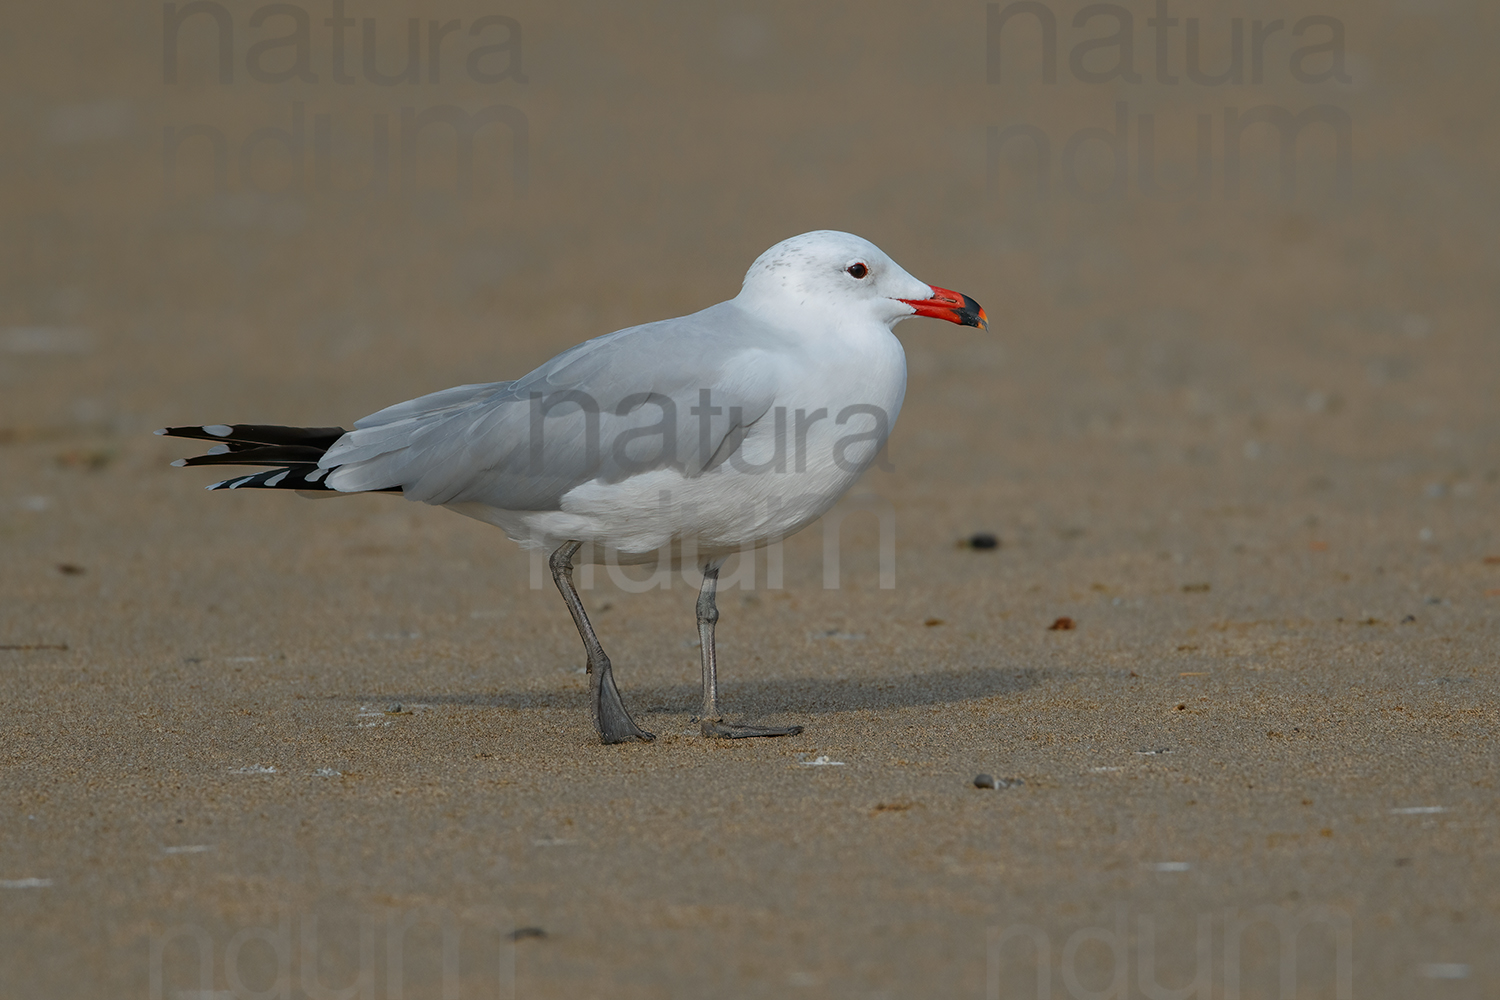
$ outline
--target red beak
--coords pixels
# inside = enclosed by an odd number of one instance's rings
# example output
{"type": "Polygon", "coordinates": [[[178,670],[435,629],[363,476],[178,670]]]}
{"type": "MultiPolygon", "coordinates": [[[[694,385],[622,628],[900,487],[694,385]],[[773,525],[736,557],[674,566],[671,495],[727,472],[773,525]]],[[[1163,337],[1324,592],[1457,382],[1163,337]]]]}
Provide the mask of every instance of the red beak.
{"type": "Polygon", "coordinates": [[[926,299],[904,299],[898,300],[914,308],[915,315],[941,319],[962,325],[975,327],[987,330],[987,317],[982,307],[969,296],[931,285],[933,295],[926,299]]]}

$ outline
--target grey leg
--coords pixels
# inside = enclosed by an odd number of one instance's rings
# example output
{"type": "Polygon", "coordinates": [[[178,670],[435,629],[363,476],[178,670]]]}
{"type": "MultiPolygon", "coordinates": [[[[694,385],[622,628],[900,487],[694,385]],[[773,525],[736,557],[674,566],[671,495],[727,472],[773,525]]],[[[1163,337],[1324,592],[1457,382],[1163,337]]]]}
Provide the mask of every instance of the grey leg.
{"type": "Polygon", "coordinates": [[[717,708],[717,687],[716,654],[714,632],[719,616],[715,598],[719,571],[722,565],[722,559],[704,567],[704,579],[697,603],[697,620],[700,639],[703,681],[703,705],[700,720],[702,734],[707,737],[728,738],[793,735],[803,732],[802,726],[780,727],[768,727],[728,724],[723,722],[717,708]]]}
{"type": "Polygon", "coordinates": [[[625,709],[613,679],[611,665],[588,619],[572,579],[572,560],[581,546],[581,542],[571,541],[562,545],[550,556],[549,563],[554,580],[572,616],[586,650],[593,720],[602,742],[612,744],[635,740],[650,741],[655,739],[655,735],[639,728],[625,709]]]}

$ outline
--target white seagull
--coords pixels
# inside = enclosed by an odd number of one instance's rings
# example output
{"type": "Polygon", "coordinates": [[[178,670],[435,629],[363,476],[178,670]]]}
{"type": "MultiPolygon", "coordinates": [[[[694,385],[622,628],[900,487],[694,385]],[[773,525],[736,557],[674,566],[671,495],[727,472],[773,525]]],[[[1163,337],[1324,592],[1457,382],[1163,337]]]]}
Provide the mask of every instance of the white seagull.
{"type": "Polygon", "coordinates": [[[155,433],[216,442],[206,455],[172,464],[273,466],[270,470],[216,483],[208,489],[287,489],[315,496],[375,492],[397,493],[496,525],[522,546],[550,551],[549,566],[585,645],[595,728],[604,744],[653,739],[625,710],[604,653],[572,581],[573,562],[582,547],[594,562],[692,564],[702,569],[697,609],[703,677],[702,734],[722,738],[796,734],[802,728],[726,724],[718,712],[714,634],[718,572],[727,556],[777,541],[805,527],[833,506],[875,459],[892,429],[904,397],[907,366],[892,326],[914,314],[987,329],[986,314],[972,298],[915,279],[870,242],[848,233],[817,230],[777,243],[751,264],[738,296],[693,314],[623,329],[572,347],[516,381],[459,386],[400,403],[356,421],[353,429],[218,424],[164,428],[155,433]]]}

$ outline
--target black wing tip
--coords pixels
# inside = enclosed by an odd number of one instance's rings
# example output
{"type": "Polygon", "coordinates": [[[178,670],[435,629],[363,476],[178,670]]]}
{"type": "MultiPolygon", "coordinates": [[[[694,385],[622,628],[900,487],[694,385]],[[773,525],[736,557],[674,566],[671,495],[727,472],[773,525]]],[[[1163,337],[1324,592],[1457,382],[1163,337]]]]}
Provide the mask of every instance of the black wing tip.
{"type": "Polygon", "coordinates": [[[277,425],[240,424],[175,425],[155,430],[156,435],[211,441],[218,443],[313,447],[326,450],[347,432],[341,427],[302,427],[277,425]]]}
{"type": "Polygon", "coordinates": [[[231,490],[243,488],[272,489],[287,489],[307,491],[334,491],[326,482],[326,477],[333,470],[310,465],[276,468],[235,477],[211,484],[204,488],[209,491],[226,489],[231,490]]]}
{"type": "Polygon", "coordinates": [[[208,450],[207,454],[180,460],[172,464],[182,467],[213,465],[255,465],[279,468],[306,466],[309,472],[317,466],[325,451],[318,447],[287,445],[260,445],[244,443],[216,444],[208,450]]]}
{"type": "MultiPolygon", "coordinates": [[[[327,478],[334,469],[305,465],[271,469],[246,475],[234,477],[208,485],[205,489],[211,491],[219,490],[258,489],[291,490],[301,492],[326,492],[343,493],[328,484],[327,478]]],[[[403,488],[398,486],[372,490],[348,491],[349,495],[360,492],[403,493],[403,488]]]]}

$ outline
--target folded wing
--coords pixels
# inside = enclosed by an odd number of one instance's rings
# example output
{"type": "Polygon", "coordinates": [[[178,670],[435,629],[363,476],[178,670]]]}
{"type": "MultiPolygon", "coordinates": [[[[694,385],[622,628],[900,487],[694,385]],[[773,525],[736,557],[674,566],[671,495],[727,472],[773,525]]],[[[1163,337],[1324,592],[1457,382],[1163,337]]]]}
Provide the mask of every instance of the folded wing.
{"type": "Polygon", "coordinates": [[[697,314],[619,331],[571,348],[517,381],[460,386],[398,404],[361,419],[318,460],[331,487],[340,491],[367,491],[401,487],[406,498],[437,504],[476,502],[506,510],[556,510],[569,490],[594,479],[613,482],[656,469],[673,468],[690,477],[726,460],[749,428],[774,405],[778,364],[786,363],[788,343],[777,331],[754,320],[732,303],[722,303],[697,314]]]}

